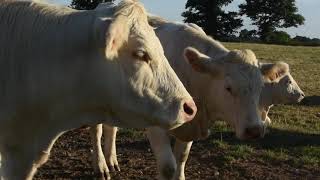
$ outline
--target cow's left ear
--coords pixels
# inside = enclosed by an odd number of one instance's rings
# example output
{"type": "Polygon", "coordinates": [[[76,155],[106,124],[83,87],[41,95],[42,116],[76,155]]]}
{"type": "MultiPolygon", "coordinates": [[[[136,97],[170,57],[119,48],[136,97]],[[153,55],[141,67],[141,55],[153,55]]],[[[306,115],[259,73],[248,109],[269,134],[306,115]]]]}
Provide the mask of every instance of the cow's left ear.
{"type": "Polygon", "coordinates": [[[201,53],[196,49],[191,47],[187,47],[186,49],[185,47],[184,54],[185,60],[191,65],[194,70],[198,72],[205,73],[210,71],[209,66],[210,62],[210,58],[207,56],[201,53]]]}
{"type": "Polygon", "coordinates": [[[106,51],[105,49],[106,56],[108,59],[112,59],[118,56],[118,52],[124,43],[128,41],[129,33],[128,21],[122,16],[118,16],[113,20],[106,31],[106,51]]]}
{"type": "Polygon", "coordinates": [[[148,14],[148,21],[149,25],[156,29],[168,23],[168,21],[160,17],[152,15],[153,14],[148,14]]]}
{"type": "Polygon", "coordinates": [[[281,62],[276,62],[278,63],[270,64],[261,64],[260,67],[261,72],[265,79],[267,79],[271,81],[274,81],[278,79],[283,77],[283,76],[289,72],[289,65],[287,63],[281,62]]]}

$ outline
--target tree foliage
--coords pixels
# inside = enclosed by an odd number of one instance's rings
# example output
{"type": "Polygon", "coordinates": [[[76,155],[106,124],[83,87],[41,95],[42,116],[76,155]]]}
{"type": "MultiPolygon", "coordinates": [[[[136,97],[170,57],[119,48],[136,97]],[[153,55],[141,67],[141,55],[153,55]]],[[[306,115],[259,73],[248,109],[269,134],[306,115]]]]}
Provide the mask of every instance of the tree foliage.
{"type": "Polygon", "coordinates": [[[232,35],[242,26],[242,20],[239,16],[237,12],[226,12],[221,9],[233,1],[234,0],[188,0],[186,4],[186,11],[182,13],[183,18],[184,16],[184,21],[190,23],[194,23],[202,27],[206,33],[218,39],[222,39],[232,35]]]}
{"type": "Polygon", "coordinates": [[[244,41],[254,42],[260,39],[257,36],[257,34],[256,30],[250,30],[244,29],[240,31],[239,36],[239,40],[244,41]]]}
{"type": "Polygon", "coordinates": [[[277,31],[269,33],[267,37],[266,36],[266,41],[267,43],[282,44],[288,44],[291,40],[291,38],[289,34],[283,31],[277,31]]]}
{"type": "Polygon", "coordinates": [[[258,28],[258,33],[260,36],[261,40],[266,41],[269,35],[276,31],[277,28],[281,28],[296,27],[303,24],[305,20],[303,16],[297,13],[298,9],[295,4],[295,0],[247,0],[243,4],[239,5],[240,10],[240,14],[244,15],[244,14],[248,16],[258,28]]]}
{"type": "Polygon", "coordinates": [[[80,10],[88,10],[95,9],[98,5],[99,3],[110,2],[115,1],[113,0],[72,0],[71,5],[70,4],[71,8],[72,8],[80,10]]]}
{"type": "Polygon", "coordinates": [[[303,36],[297,36],[293,38],[292,38],[291,42],[293,45],[297,45],[312,46],[320,46],[320,39],[318,38],[311,38],[303,36]]]}

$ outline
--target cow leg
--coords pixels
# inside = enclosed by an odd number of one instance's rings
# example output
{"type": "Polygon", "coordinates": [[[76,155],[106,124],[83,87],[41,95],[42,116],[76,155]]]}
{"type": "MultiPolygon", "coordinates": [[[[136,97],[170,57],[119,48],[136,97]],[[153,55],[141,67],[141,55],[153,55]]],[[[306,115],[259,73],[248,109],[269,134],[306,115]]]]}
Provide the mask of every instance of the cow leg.
{"type": "Polygon", "coordinates": [[[271,121],[269,117],[268,118],[268,113],[270,109],[269,106],[268,108],[264,108],[261,113],[261,118],[264,124],[266,125],[270,125],[271,123],[271,121]]]}
{"type": "Polygon", "coordinates": [[[105,156],[108,167],[111,171],[120,171],[119,165],[117,160],[116,147],[116,141],[117,127],[115,127],[104,124],[103,126],[104,140],[104,156],[105,156]]]}
{"type": "Polygon", "coordinates": [[[268,115],[268,113],[270,109],[270,107],[268,107],[266,111],[266,120],[267,124],[271,125],[269,124],[271,124],[271,120],[268,115]]]}
{"type": "Polygon", "coordinates": [[[271,120],[267,115],[266,118],[265,122],[268,126],[269,125],[271,124],[271,120]]]}
{"type": "Polygon", "coordinates": [[[8,179],[19,180],[21,179],[32,180],[34,175],[39,167],[45,163],[48,159],[52,148],[55,142],[63,133],[59,133],[58,135],[52,137],[54,138],[44,136],[43,139],[38,139],[36,144],[34,141],[36,139],[32,139],[31,142],[27,140],[23,140],[22,142],[16,142],[12,141],[8,143],[3,143],[7,145],[1,146],[0,154],[1,156],[0,173],[0,179],[8,179]],[[29,146],[33,144],[35,146],[29,146]]]}
{"type": "Polygon", "coordinates": [[[93,147],[93,157],[92,164],[95,172],[98,173],[101,179],[111,179],[111,176],[110,176],[108,167],[106,163],[105,158],[103,153],[101,144],[102,130],[102,124],[98,124],[98,125],[91,127],[90,131],[91,139],[93,147]]]}
{"type": "Polygon", "coordinates": [[[159,179],[162,180],[171,180],[173,177],[176,170],[176,163],[172,150],[169,136],[168,136],[166,131],[160,128],[154,127],[147,129],[147,136],[151,145],[151,147],[156,157],[156,159],[159,172],[160,171],[159,175],[159,179]]]}
{"type": "Polygon", "coordinates": [[[190,142],[184,142],[177,140],[176,140],[174,148],[174,154],[176,159],[177,165],[177,169],[175,173],[174,178],[176,180],[185,180],[185,165],[187,161],[190,150],[192,145],[192,141],[190,142]]]}
{"type": "Polygon", "coordinates": [[[33,163],[34,160],[31,154],[18,147],[14,147],[14,149],[8,149],[3,152],[1,152],[2,156],[1,173],[1,179],[8,180],[6,179],[13,180],[17,180],[24,179],[31,180],[35,172],[36,168],[34,168],[33,163]]]}
{"type": "Polygon", "coordinates": [[[29,151],[27,145],[23,147],[18,146],[6,149],[2,154],[2,158],[0,170],[0,179],[9,179],[18,180],[22,179],[31,180],[39,167],[45,163],[48,159],[50,152],[50,151],[55,140],[54,139],[46,151],[42,151],[40,154],[30,149],[29,151]]]}

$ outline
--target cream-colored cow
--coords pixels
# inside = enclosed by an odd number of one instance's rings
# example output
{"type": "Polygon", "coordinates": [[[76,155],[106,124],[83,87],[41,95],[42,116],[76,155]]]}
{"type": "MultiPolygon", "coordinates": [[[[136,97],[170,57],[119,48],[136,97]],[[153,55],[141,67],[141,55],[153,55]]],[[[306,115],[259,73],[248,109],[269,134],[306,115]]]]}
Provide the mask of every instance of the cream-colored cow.
{"type": "MultiPolygon", "coordinates": [[[[208,135],[208,130],[209,120],[221,119],[225,120],[235,129],[237,137],[241,139],[248,139],[262,137],[264,134],[264,125],[257,110],[261,89],[263,85],[262,77],[258,66],[258,62],[253,52],[249,50],[228,50],[221,44],[206,35],[193,26],[175,23],[171,23],[156,17],[150,17],[150,24],[157,26],[156,33],[165,49],[165,54],[176,73],[187,89],[194,98],[198,108],[198,112],[193,122],[184,125],[170,132],[180,139],[187,141],[204,138],[208,135]],[[190,48],[184,49],[190,45],[198,49],[190,48]],[[187,61],[192,65],[191,67],[187,61]]],[[[161,179],[168,179],[173,176],[176,168],[175,159],[172,154],[168,135],[166,131],[159,128],[150,128],[148,131],[148,137],[151,143],[152,148],[157,158],[161,179]]],[[[96,170],[100,172],[107,168],[107,164],[112,169],[119,169],[116,157],[115,143],[115,139],[106,138],[104,155],[101,149],[100,140],[102,132],[102,124],[93,130],[92,135],[95,139],[93,143],[95,150],[99,149],[99,151],[94,151],[94,165],[96,170]]],[[[116,129],[105,125],[104,133],[111,137],[115,137],[116,129]]]]}
{"type": "MultiPolygon", "coordinates": [[[[299,102],[303,99],[304,95],[303,91],[301,90],[296,82],[291,75],[289,71],[289,65],[283,62],[279,62],[275,63],[260,63],[260,69],[262,73],[264,81],[264,86],[260,95],[259,108],[261,115],[262,120],[267,124],[271,122],[269,117],[267,115],[269,110],[273,105],[278,104],[290,104],[299,102]]],[[[184,171],[186,162],[193,142],[183,142],[176,139],[176,142],[174,146],[174,154],[169,153],[169,151],[161,152],[161,149],[170,148],[170,142],[168,136],[162,132],[156,131],[154,132],[149,132],[149,140],[151,144],[155,150],[158,163],[158,167],[160,171],[160,175],[161,179],[169,179],[164,175],[167,173],[165,167],[175,167],[174,179],[183,180],[185,179],[185,175],[184,171]]],[[[171,179],[173,172],[171,168],[169,172],[171,179]]],[[[108,147],[112,144],[105,144],[105,147],[108,147]]],[[[116,157],[114,154],[112,158],[116,157]]],[[[108,137],[114,136],[113,134],[108,137]]]]}
{"type": "MultiPolygon", "coordinates": [[[[264,86],[262,89],[258,108],[262,114],[262,120],[266,120],[268,111],[272,104],[276,104],[295,103],[301,101],[304,96],[304,94],[299,87],[289,72],[289,65],[283,62],[271,63],[260,63],[259,67],[263,76],[264,86]]],[[[175,144],[173,154],[170,144],[168,133],[158,128],[152,128],[152,130],[148,130],[148,137],[157,160],[158,168],[160,171],[160,179],[178,179],[182,180],[185,179],[185,175],[184,171],[186,162],[193,142],[183,142],[177,139],[175,144]]],[[[120,170],[116,156],[116,149],[115,140],[117,128],[104,125],[104,133],[106,136],[104,147],[105,152],[106,164],[113,170],[120,170]]],[[[198,25],[190,24],[185,25],[174,23],[169,23],[162,19],[158,19],[150,22],[156,26],[161,26],[171,28],[176,27],[175,31],[171,33],[175,34],[186,29],[191,33],[189,28],[191,27],[195,29],[200,33],[205,34],[198,25]]],[[[97,143],[97,140],[95,140],[93,145],[102,147],[97,143]]],[[[104,161],[102,149],[100,153],[101,157],[104,161]]],[[[181,132],[182,133],[190,133],[189,131],[181,132]]],[[[160,28],[157,33],[162,30],[160,28]]],[[[177,73],[180,72],[175,69],[177,73]]],[[[168,56],[170,62],[170,56],[168,56]]],[[[102,129],[98,132],[102,132],[102,129]]],[[[94,152],[96,157],[96,153],[94,152]]]]}
{"type": "Polygon", "coordinates": [[[100,123],[126,127],[137,127],[160,126],[166,129],[171,129],[177,127],[193,118],[196,112],[196,107],[191,97],[170,66],[165,56],[159,40],[156,36],[152,27],[148,24],[146,12],[141,4],[132,0],[125,0],[116,7],[108,10],[77,11],[64,7],[59,7],[27,1],[1,0],[0,5],[0,94],[0,154],[1,160],[0,179],[32,179],[37,168],[47,160],[51,148],[56,139],[65,131],[85,125],[92,125],[100,123]]]}
{"type": "Polygon", "coordinates": [[[288,64],[283,62],[279,62],[275,63],[261,63],[260,68],[264,78],[264,87],[261,94],[260,98],[259,109],[261,113],[262,119],[264,121],[268,124],[272,123],[269,117],[268,118],[268,113],[270,109],[273,105],[280,104],[291,104],[300,102],[305,96],[303,92],[298,85],[290,73],[288,64]]]}
{"type": "MultiPolygon", "coordinates": [[[[299,102],[303,99],[304,95],[303,91],[301,90],[296,82],[291,75],[289,71],[289,65],[283,62],[278,62],[276,63],[260,64],[260,69],[263,75],[264,82],[264,86],[260,95],[259,108],[262,116],[262,120],[266,122],[266,123],[270,123],[270,118],[266,115],[271,107],[276,104],[285,104],[290,103],[290,104],[299,102]]],[[[192,142],[183,142],[177,139],[174,146],[173,155],[170,144],[170,140],[165,132],[154,129],[153,128],[153,132],[148,131],[148,137],[157,158],[158,169],[160,170],[160,179],[170,179],[174,173],[173,179],[185,180],[185,175],[184,170],[192,144],[192,142]]],[[[107,152],[111,152],[115,152],[115,145],[112,145],[112,151],[110,148],[112,144],[105,144],[105,148],[107,152]]],[[[106,157],[109,161],[112,160],[111,162],[116,162],[116,154],[110,153],[112,155],[106,157]]],[[[108,137],[115,136],[114,133],[108,137]]],[[[106,139],[106,143],[111,141],[106,139]]],[[[109,130],[109,133],[112,133],[112,130],[109,130]]]]}
{"type": "MultiPolygon", "coordinates": [[[[263,122],[270,123],[270,119],[267,115],[270,108],[276,104],[291,104],[300,102],[305,95],[289,72],[289,65],[283,62],[278,62],[276,63],[260,63],[260,69],[264,78],[264,86],[260,96],[259,109],[261,113],[263,122]]],[[[155,133],[149,133],[149,139],[151,143],[158,160],[158,168],[163,171],[160,172],[162,179],[165,179],[165,174],[167,173],[172,174],[173,170],[170,168],[166,169],[165,167],[175,167],[177,162],[175,179],[183,180],[185,176],[184,173],[185,165],[188,158],[189,152],[193,142],[182,142],[177,139],[174,148],[174,157],[171,151],[161,151],[166,147],[170,146],[170,141],[167,134],[158,129],[154,129],[155,133]]],[[[116,156],[116,150],[115,139],[117,128],[112,127],[105,125],[104,128],[104,134],[108,137],[105,141],[105,158],[107,158],[108,166],[113,170],[120,170],[116,156]]]]}

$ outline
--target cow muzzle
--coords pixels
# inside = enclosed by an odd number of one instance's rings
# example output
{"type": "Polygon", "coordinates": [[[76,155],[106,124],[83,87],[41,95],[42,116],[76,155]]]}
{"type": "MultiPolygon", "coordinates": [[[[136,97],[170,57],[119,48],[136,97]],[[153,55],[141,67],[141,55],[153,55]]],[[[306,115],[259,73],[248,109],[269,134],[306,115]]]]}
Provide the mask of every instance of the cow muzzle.
{"type": "Polygon", "coordinates": [[[243,139],[256,139],[264,137],[265,131],[265,127],[262,125],[257,125],[253,126],[245,128],[243,135],[243,139]]]}
{"type": "Polygon", "coordinates": [[[302,91],[299,95],[299,97],[297,101],[298,101],[298,103],[302,101],[304,99],[305,95],[302,91]]]}

